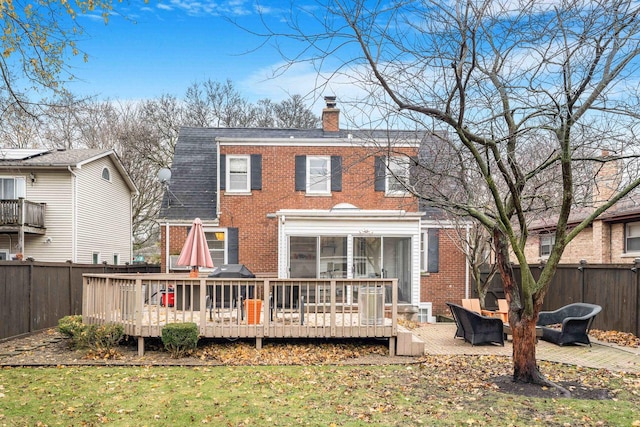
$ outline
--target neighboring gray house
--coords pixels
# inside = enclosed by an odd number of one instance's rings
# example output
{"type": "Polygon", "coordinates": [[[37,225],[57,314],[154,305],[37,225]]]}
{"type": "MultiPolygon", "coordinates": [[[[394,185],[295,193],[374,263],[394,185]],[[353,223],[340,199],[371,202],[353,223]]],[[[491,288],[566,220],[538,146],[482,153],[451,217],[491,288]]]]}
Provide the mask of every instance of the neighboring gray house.
{"type": "Polygon", "coordinates": [[[0,259],[31,258],[40,261],[61,262],[123,264],[132,260],[132,197],[138,192],[114,151],[94,149],[60,150],[29,149],[0,149],[0,259]]]}

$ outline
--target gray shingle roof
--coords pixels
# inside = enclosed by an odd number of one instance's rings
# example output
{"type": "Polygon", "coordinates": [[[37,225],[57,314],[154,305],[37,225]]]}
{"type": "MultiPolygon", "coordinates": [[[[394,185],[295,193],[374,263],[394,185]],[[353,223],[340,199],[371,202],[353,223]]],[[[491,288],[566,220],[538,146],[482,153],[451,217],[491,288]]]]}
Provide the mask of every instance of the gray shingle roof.
{"type": "Polygon", "coordinates": [[[127,185],[132,192],[136,193],[137,189],[114,150],[96,149],[80,149],[43,151],[39,153],[35,150],[26,150],[0,149],[0,170],[11,171],[17,171],[41,169],[63,169],[80,167],[84,164],[109,156],[116,167],[127,185]],[[14,151],[17,156],[13,156],[9,151],[14,151]],[[24,157],[20,157],[20,153],[24,154],[24,157]],[[8,153],[4,157],[3,153],[8,153]]]}
{"type": "Polygon", "coordinates": [[[30,167],[55,168],[65,168],[69,166],[76,166],[89,160],[103,155],[110,154],[113,150],[95,149],[76,149],[72,150],[54,150],[28,158],[20,160],[10,159],[3,159],[0,151],[0,168],[30,167]]]}

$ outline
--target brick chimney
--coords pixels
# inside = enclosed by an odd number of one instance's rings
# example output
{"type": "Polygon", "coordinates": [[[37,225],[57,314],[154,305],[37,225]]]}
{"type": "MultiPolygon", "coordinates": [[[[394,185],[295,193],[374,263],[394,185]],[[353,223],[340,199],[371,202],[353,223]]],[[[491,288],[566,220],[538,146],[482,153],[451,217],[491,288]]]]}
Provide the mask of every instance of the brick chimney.
{"type": "Polygon", "coordinates": [[[339,132],[339,116],[340,110],[336,108],[336,96],[325,96],[326,107],[322,110],[322,127],[324,132],[339,132]]]}
{"type": "Polygon", "coordinates": [[[616,194],[621,180],[620,162],[619,160],[607,159],[611,156],[608,150],[602,150],[602,156],[603,162],[598,169],[595,176],[595,183],[593,191],[593,202],[595,207],[601,206],[603,204],[616,194]]]}

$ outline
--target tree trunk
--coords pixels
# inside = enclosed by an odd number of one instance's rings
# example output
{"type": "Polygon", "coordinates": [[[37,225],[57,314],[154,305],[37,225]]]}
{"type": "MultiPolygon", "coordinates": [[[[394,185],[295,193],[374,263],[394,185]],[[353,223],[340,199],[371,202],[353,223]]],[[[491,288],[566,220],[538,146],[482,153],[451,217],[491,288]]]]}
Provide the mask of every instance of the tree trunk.
{"type": "MultiPolygon", "coordinates": [[[[512,331],[513,349],[514,381],[541,384],[548,384],[538,369],[535,351],[536,344],[535,327],[538,312],[531,307],[532,312],[528,315],[520,299],[521,293],[516,280],[509,257],[506,239],[499,229],[495,229],[493,234],[496,253],[496,260],[502,279],[506,298],[509,305],[509,323],[512,331]]],[[[526,282],[523,286],[527,286],[526,282]]]]}
{"type": "Polygon", "coordinates": [[[513,364],[514,372],[513,377],[514,381],[519,382],[542,384],[547,384],[546,380],[540,372],[537,365],[536,358],[536,331],[535,327],[536,323],[535,319],[527,316],[517,320],[517,313],[511,313],[509,318],[513,340],[513,364]]]}

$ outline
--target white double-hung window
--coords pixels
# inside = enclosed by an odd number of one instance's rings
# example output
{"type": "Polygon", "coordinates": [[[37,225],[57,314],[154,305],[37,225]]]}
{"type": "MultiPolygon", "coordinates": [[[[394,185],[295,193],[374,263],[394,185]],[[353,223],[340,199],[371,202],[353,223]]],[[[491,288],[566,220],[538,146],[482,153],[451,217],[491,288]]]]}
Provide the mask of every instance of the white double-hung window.
{"type": "Polygon", "coordinates": [[[26,197],[26,179],[23,177],[0,177],[0,200],[12,200],[26,197]]]}
{"type": "Polygon", "coordinates": [[[640,222],[634,222],[632,223],[627,223],[625,227],[625,253],[631,253],[640,252],[640,222]]]}
{"type": "Polygon", "coordinates": [[[307,186],[306,193],[326,194],[331,192],[331,160],[330,156],[307,156],[307,186]]]}
{"type": "Polygon", "coordinates": [[[386,193],[392,195],[403,195],[407,193],[407,189],[410,181],[410,158],[403,156],[394,156],[388,158],[388,171],[386,183],[386,193]]]}
{"type": "Polygon", "coordinates": [[[251,180],[250,173],[250,156],[246,155],[226,155],[227,167],[226,166],[227,175],[226,179],[227,185],[226,192],[249,192],[251,180]]]}
{"type": "Polygon", "coordinates": [[[540,244],[539,251],[541,258],[548,258],[552,250],[555,243],[555,234],[544,234],[540,236],[540,244]]]}

